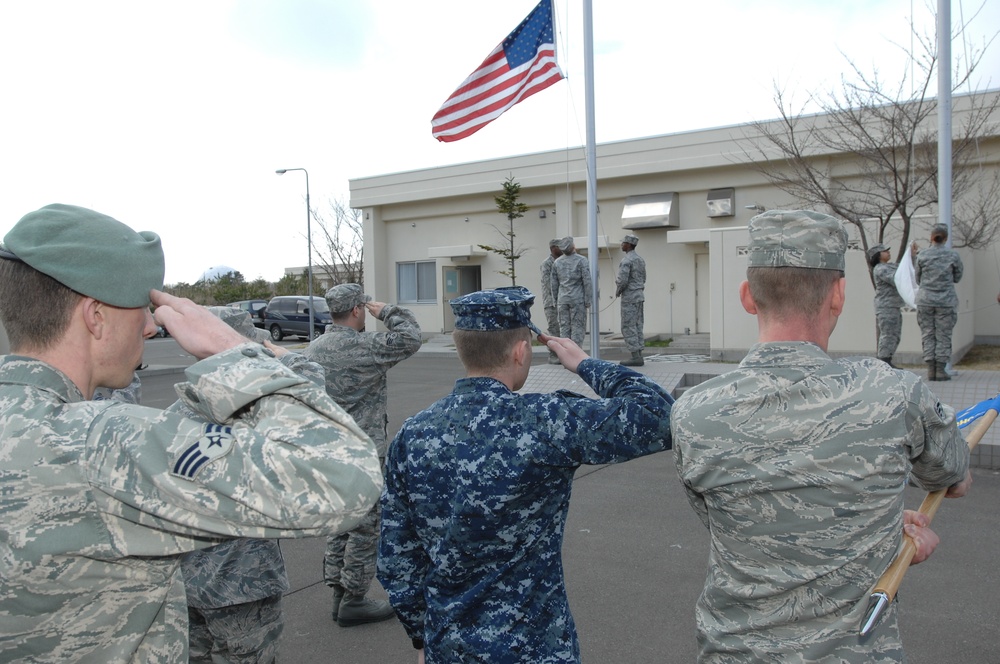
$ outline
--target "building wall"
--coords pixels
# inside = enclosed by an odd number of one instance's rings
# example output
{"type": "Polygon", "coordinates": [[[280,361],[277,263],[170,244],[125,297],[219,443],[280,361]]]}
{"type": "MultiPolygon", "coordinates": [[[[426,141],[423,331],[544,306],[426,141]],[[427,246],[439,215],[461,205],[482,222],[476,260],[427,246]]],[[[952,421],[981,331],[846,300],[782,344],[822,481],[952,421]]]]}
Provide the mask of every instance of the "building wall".
{"type": "MultiPolygon", "coordinates": [[[[739,304],[737,288],[745,273],[745,260],[738,256],[739,245],[746,243],[746,224],[758,210],[798,206],[747,165],[739,143],[750,130],[746,127],[725,127],[599,145],[597,149],[597,275],[601,332],[620,332],[620,309],[613,282],[622,254],[618,244],[628,231],[639,236],[638,252],[647,263],[645,330],[648,336],[711,332],[713,356],[738,360],[756,337],[755,323],[739,304]],[[622,213],[628,196],[670,192],[678,193],[678,226],[625,231],[621,226],[622,213]],[[732,216],[709,218],[706,205],[708,190],[729,187],[735,190],[732,216]]],[[[583,254],[589,253],[584,151],[581,147],[351,180],[351,206],[364,211],[365,281],[374,298],[394,302],[398,301],[397,264],[403,261],[432,261],[437,282],[430,302],[409,303],[426,333],[450,329],[443,272],[448,267],[479,268],[482,288],[510,285],[510,279],[497,273],[508,267],[503,259],[480,248],[480,244],[496,244],[507,229],[507,219],[496,211],[494,197],[501,193],[503,181],[512,176],[522,186],[521,201],[531,209],[514,223],[517,246],[525,251],[516,264],[517,282],[540,296],[539,266],[547,254],[548,240],[571,234],[583,254]]],[[[1000,258],[995,247],[979,252],[963,251],[967,274],[958,288],[962,303],[955,338],[956,356],[978,339],[1000,341],[1000,307],[995,303],[1000,284],[1000,258]]],[[[830,344],[835,353],[875,354],[875,327],[871,283],[860,250],[849,255],[848,308],[830,344]]],[[[904,329],[898,360],[920,362],[920,340],[914,312],[904,314],[904,329]]],[[[984,171],[1000,174],[1000,135],[980,142],[984,171]]],[[[858,166],[846,155],[816,155],[830,163],[838,179],[850,180],[858,166]]],[[[928,244],[922,230],[914,235],[923,247],[928,244]]],[[[535,320],[544,320],[539,306],[535,306],[535,320]]],[[[823,123],[822,115],[805,121],[823,123]]]]}

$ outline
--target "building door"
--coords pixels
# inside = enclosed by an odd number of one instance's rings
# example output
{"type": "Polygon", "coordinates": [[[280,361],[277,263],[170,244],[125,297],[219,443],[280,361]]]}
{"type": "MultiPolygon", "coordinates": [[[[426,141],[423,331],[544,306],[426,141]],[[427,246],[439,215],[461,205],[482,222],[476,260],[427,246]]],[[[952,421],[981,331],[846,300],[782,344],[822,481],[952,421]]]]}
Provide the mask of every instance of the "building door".
{"type": "Polygon", "coordinates": [[[709,254],[705,253],[695,254],[695,304],[696,310],[695,333],[710,333],[710,287],[709,254]]]}
{"type": "Polygon", "coordinates": [[[450,300],[477,291],[481,289],[481,266],[442,266],[443,298],[443,332],[451,332],[454,328],[454,315],[450,306],[450,300]]]}

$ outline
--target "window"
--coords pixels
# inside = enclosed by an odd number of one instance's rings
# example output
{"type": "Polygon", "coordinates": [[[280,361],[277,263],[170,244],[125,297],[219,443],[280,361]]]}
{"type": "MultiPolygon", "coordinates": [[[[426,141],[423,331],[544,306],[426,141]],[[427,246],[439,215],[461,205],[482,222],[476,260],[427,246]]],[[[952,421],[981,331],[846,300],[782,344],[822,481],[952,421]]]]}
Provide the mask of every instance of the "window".
{"type": "Polygon", "coordinates": [[[397,263],[397,286],[398,296],[397,301],[401,303],[430,302],[436,302],[436,261],[423,261],[421,262],[405,262],[397,263]]]}

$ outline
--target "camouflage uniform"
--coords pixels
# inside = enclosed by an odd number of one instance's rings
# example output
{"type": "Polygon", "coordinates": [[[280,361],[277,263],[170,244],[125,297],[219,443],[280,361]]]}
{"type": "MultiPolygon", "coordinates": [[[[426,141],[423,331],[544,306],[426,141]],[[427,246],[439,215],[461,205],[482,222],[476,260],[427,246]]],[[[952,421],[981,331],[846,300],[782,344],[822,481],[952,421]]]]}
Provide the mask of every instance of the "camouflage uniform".
{"type": "Polygon", "coordinates": [[[550,253],[540,266],[542,295],[544,313],[546,318],[546,332],[551,336],[560,336],[560,332],[558,312],[555,300],[552,293],[552,270],[555,259],[550,253]]]}
{"type": "Polygon", "coordinates": [[[711,533],[709,576],[696,606],[701,662],[816,661],[825,656],[851,662],[903,661],[894,605],[874,632],[861,639],[858,632],[872,586],[892,561],[901,542],[903,490],[910,476],[929,491],[945,488],[965,478],[969,452],[957,428],[952,408],[942,405],[915,374],[894,370],[876,359],[833,359],[808,342],[773,342],[754,345],[737,370],[689,389],[676,404],[671,416],[677,468],[693,507],[711,533]]]}
{"type": "MultiPolygon", "coordinates": [[[[574,472],[580,465],[618,462],[670,448],[669,425],[671,397],[652,380],[613,363],[586,358],[576,371],[603,399],[593,400],[565,390],[549,394],[517,394],[493,377],[468,377],[457,381],[453,393],[406,421],[390,446],[383,504],[378,574],[410,639],[424,644],[427,664],[462,662],[580,662],[579,646],[564,584],[561,549],[574,472]]],[[[521,319],[508,327],[528,324],[521,319]]]]}
{"type": "Polygon", "coordinates": [[[917,253],[915,264],[915,276],[919,287],[916,298],[917,312],[917,321],[922,333],[923,358],[925,362],[937,362],[943,366],[951,361],[952,349],[952,333],[957,320],[958,300],[954,285],[962,279],[964,269],[962,261],[958,253],[942,244],[935,244],[917,253]]]}
{"type": "Polygon", "coordinates": [[[579,345],[582,345],[586,331],[586,311],[590,304],[589,298],[592,288],[591,275],[587,259],[576,252],[560,257],[553,262],[551,284],[552,297],[557,304],[560,334],[571,339],[579,345]]]}
{"type": "MultiPolygon", "coordinates": [[[[189,662],[227,662],[252,664],[275,661],[280,638],[283,632],[282,596],[290,587],[278,541],[273,539],[242,538],[225,541],[209,548],[185,554],[181,563],[188,605],[189,639],[189,662]]],[[[259,340],[270,338],[267,333],[254,327],[249,312],[227,307],[209,307],[213,312],[245,336],[259,340]]],[[[321,387],[325,385],[323,368],[296,353],[288,353],[278,358],[282,364],[321,387]]],[[[166,409],[199,420],[199,415],[180,401],[166,409]]]]}
{"type": "Polygon", "coordinates": [[[10,355],[0,357],[0,478],[0,560],[4,569],[0,589],[0,660],[65,658],[97,662],[184,662],[188,658],[187,605],[179,555],[227,537],[279,538],[327,535],[353,527],[376,502],[382,481],[373,444],[324,390],[278,363],[258,344],[245,344],[193,364],[177,390],[182,402],[199,415],[197,420],[174,413],[108,401],[87,401],[68,377],[42,361],[10,355]]]}
{"type": "Polygon", "coordinates": [[[884,360],[890,360],[898,347],[901,335],[902,319],[901,309],[905,303],[896,288],[894,277],[898,266],[894,263],[880,263],[873,268],[873,274],[875,282],[875,293],[874,304],[879,336],[878,341],[877,357],[884,360]]]}
{"type": "Polygon", "coordinates": [[[640,351],[644,348],[643,328],[644,324],[644,289],[646,278],[646,268],[644,259],[633,249],[624,255],[619,265],[616,281],[616,295],[621,298],[621,329],[627,349],[632,353],[640,351]]]}
{"type": "MultiPolygon", "coordinates": [[[[387,332],[360,332],[342,325],[329,326],[326,333],[311,343],[304,352],[307,358],[321,365],[326,373],[326,388],[329,395],[348,412],[375,443],[380,458],[384,458],[387,445],[387,373],[390,368],[415,354],[421,346],[421,331],[412,312],[396,305],[386,304],[380,312],[380,318],[387,328],[387,332]]],[[[344,588],[348,595],[365,595],[374,576],[377,550],[378,510],[377,504],[354,530],[328,538],[324,564],[324,577],[328,586],[344,588]]]]}
{"type": "MultiPolygon", "coordinates": [[[[904,487],[910,478],[928,490],[944,489],[966,478],[969,452],[957,427],[954,411],[940,403],[919,377],[872,358],[834,360],[809,339],[755,343],[736,370],[688,389],[670,414],[676,465],[690,502],[710,533],[708,576],[696,606],[700,662],[903,662],[895,604],[864,638],[858,634],[872,588],[897,553],[902,537],[904,487]]],[[[830,216],[808,211],[769,211],[751,219],[748,269],[800,268],[843,272],[848,237],[841,223],[830,216]]],[[[771,335],[802,336],[792,318],[790,331],[774,323],[773,315],[758,311],[771,335]]],[[[839,284],[832,280],[827,298],[835,298],[839,284]]]]}

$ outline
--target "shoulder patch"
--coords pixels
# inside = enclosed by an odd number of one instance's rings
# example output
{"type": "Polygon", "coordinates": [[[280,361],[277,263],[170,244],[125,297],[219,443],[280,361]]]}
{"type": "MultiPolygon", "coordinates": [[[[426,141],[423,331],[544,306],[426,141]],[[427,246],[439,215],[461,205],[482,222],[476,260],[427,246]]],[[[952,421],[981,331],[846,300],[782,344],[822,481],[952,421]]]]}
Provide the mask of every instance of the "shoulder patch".
{"type": "Polygon", "coordinates": [[[213,461],[225,455],[232,449],[234,441],[231,427],[214,424],[206,424],[203,436],[181,453],[174,462],[172,469],[172,474],[192,481],[200,471],[213,461]]]}

